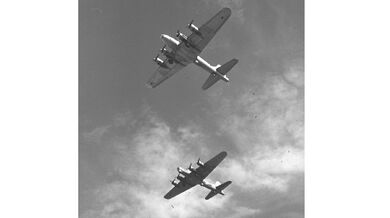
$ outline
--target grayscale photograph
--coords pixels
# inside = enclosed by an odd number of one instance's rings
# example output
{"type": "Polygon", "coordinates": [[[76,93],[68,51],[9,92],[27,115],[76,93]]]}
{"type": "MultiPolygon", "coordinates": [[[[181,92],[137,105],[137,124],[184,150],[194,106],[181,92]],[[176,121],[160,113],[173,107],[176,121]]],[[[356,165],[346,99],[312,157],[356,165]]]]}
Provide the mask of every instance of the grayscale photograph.
{"type": "Polygon", "coordinates": [[[303,218],[305,205],[304,128],[304,0],[79,0],[79,48],[79,77],[78,214],[81,218],[303,218]]]}

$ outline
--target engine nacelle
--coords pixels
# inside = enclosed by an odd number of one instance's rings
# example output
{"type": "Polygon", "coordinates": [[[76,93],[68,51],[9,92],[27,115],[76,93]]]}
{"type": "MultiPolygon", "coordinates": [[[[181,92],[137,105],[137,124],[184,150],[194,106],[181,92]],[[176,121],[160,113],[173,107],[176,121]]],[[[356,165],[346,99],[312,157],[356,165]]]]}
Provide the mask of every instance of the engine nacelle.
{"type": "Polygon", "coordinates": [[[188,41],[188,37],[184,34],[179,31],[177,31],[176,36],[177,37],[178,37],[180,41],[185,42],[187,43],[188,41]]]}
{"type": "Polygon", "coordinates": [[[196,169],[192,166],[190,166],[189,169],[191,172],[196,172],[196,169]]]}
{"type": "Polygon", "coordinates": [[[191,174],[190,173],[190,171],[186,169],[184,169],[180,167],[177,168],[178,173],[185,175],[191,174]]]}
{"type": "Polygon", "coordinates": [[[158,57],[158,55],[152,60],[155,61],[158,65],[162,66],[165,66],[164,61],[158,57]]]}
{"type": "Polygon", "coordinates": [[[185,176],[182,174],[178,174],[177,179],[180,181],[184,181],[185,180],[185,176]]]}
{"type": "Polygon", "coordinates": [[[171,52],[167,49],[164,47],[160,50],[161,53],[170,59],[174,59],[173,58],[172,52],[171,52]]]}
{"type": "Polygon", "coordinates": [[[178,181],[175,179],[171,181],[171,184],[175,186],[177,186],[178,185],[180,181],[178,181]]]}
{"type": "Polygon", "coordinates": [[[200,162],[200,158],[199,160],[198,158],[197,165],[202,167],[203,165],[204,167],[204,164],[201,160],[200,162]]]}
{"type": "Polygon", "coordinates": [[[193,22],[192,20],[191,23],[188,24],[188,29],[189,27],[190,31],[198,35],[201,35],[201,31],[200,33],[198,26],[197,28],[192,22],[193,22]]]}
{"type": "Polygon", "coordinates": [[[161,50],[160,48],[160,52],[165,55],[168,54],[169,54],[168,48],[167,50],[164,46],[161,50]]]}

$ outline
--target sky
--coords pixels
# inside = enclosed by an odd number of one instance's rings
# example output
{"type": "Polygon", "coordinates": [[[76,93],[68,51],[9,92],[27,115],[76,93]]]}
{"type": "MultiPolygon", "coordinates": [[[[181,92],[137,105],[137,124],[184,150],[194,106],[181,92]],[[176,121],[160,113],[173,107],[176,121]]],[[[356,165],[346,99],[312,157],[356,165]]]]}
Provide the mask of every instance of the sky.
{"type": "Polygon", "coordinates": [[[251,217],[292,218],[304,216],[304,2],[300,0],[175,0],[169,1],[79,0],[79,215],[84,218],[95,217],[131,217],[138,218],[159,217],[163,218],[222,217],[230,218],[251,217]],[[230,7],[233,14],[200,55],[212,65],[222,64],[233,58],[239,59],[239,63],[227,74],[231,82],[227,84],[221,81],[205,91],[200,88],[208,76],[207,72],[194,65],[190,65],[154,89],[146,88],[145,83],[157,67],[152,60],[164,44],[159,37],[162,33],[172,35],[179,29],[187,35],[191,32],[185,27],[193,18],[195,25],[200,26],[209,19],[223,7],[230,7]],[[207,177],[212,181],[233,181],[225,191],[226,195],[203,200],[209,191],[201,187],[196,187],[170,200],[162,198],[173,186],[168,182],[177,175],[176,166],[186,167],[200,158],[205,161],[222,151],[227,151],[228,157],[207,177]]]}

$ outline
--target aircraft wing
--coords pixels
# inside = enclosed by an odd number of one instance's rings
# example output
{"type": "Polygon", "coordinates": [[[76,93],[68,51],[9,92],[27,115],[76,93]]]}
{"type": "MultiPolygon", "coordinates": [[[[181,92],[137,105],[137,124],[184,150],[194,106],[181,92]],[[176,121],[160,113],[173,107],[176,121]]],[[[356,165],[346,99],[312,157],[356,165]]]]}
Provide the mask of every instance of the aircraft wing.
{"type": "Polygon", "coordinates": [[[154,88],[183,68],[186,66],[180,63],[174,62],[171,65],[168,60],[169,59],[165,59],[162,65],[164,66],[159,66],[155,72],[150,78],[147,82],[147,86],[154,88]]]}
{"type": "Polygon", "coordinates": [[[193,45],[200,51],[202,51],[215,35],[217,32],[231,15],[231,10],[228,8],[224,8],[221,10],[213,17],[199,28],[199,30],[200,34],[194,33],[191,34],[188,38],[189,42],[193,45]]]}
{"type": "Polygon", "coordinates": [[[178,186],[174,186],[164,197],[166,199],[170,199],[176,196],[189,189],[193,187],[194,185],[186,183],[186,182],[181,181],[176,185],[178,186]]]}
{"type": "Polygon", "coordinates": [[[200,166],[197,168],[196,169],[196,173],[204,179],[205,178],[220,164],[227,155],[228,154],[224,151],[223,151],[205,163],[204,162],[204,166],[200,166]]]}

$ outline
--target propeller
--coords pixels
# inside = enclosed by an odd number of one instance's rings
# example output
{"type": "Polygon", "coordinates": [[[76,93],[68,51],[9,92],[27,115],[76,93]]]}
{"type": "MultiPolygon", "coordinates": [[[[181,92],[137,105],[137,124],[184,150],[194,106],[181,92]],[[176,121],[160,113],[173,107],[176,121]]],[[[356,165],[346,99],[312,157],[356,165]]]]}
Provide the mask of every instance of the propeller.
{"type": "Polygon", "coordinates": [[[188,170],[189,168],[190,170],[192,166],[192,162],[191,164],[190,162],[188,170]]]}
{"type": "Polygon", "coordinates": [[[180,33],[179,29],[178,31],[177,29],[176,36],[177,37],[179,37],[180,33]]]}
{"type": "Polygon", "coordinates": [[[198,165],[201,167],[205,166],[204,165],[203,161],[202,163],[199,157],[198,159],[197,164],[198,165]]]}
{"type": "Polygon", "coordinates": [[[152,59],[155,61],[156,61],[159,56],[159,54],[157,54],[155,58],[152,59]]]}
{"type": "Polygon", "coordinates": [[[166,47],[166,45],[164,45],[160,50],[161,53],[163,53],[163,52],[166,47]]]}
{"type": "Polygon", "coordinates": [[[188,24],[188,28],[189,27],[193,24],[194,20],[190,20],[192,21],[188,24]]]}
{"type": "Polygon", "coordinates": [[[175,184],[176,179],[174,178],[173,180],[169,180],[172,185],[176,186],[176,182],[175,184]]]}

